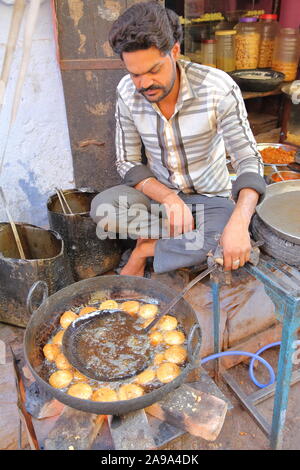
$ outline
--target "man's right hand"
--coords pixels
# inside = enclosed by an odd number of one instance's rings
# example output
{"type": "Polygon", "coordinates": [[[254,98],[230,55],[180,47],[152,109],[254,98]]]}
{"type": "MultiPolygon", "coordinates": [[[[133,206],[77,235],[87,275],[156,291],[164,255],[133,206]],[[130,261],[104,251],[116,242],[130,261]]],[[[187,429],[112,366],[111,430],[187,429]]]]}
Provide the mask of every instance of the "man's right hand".
{"type": "Polygon", "coordinates": [[[165,207],[168,219],[169,225],[169,232],[171,237],[175,237],[180,235],[191,231],[195,228],[194,219],[191,211],[189,208],[180,198],[175,192],[171,192],[164,198],[162,202],[165,207]]]}
{"type": "Polygon", "coordinates": [[[167,213],[169,228],[169,233],[172,238],[191,231],[195,228],[194,224],[194,220],[191,212],[187,205],[183,202],[176,192],[158,181],[154,178],[146,178],[150,181],[141,180],[134,188],[141,191],[150,198],[164,205],[167,213]]]}

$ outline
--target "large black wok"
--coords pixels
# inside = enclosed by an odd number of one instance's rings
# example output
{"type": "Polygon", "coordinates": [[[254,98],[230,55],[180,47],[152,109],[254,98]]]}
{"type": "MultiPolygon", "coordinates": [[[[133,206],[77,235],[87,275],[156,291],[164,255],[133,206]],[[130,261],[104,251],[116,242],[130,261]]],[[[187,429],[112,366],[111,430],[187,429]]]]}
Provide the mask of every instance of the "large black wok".
{"type": "Polygon", "coordinates": [[[188,353],[188,362],[178,377],[171,382],[138,398],[123,401],[111,402],[97,402],[89,400],[78,399],[50,386],[44,366],[44,357],[42,349],[48,339],[58,327],[61,314],[72,307],[90,303],[97,300],[102,301],[109,299],[142,299],[149,302],[153,299],[158,300],[161,309],[174,297],[174,291],[168,287],[150,279],[130,276],[103,276],[84,280],[73,284],[46,298],[40,306],[32,315],[26,329],[24,342],[25,356],[31,371],[39,384],[49,392],[57,399],[67,405],[83,411],[98,414],[124,414],[147,406],[160,400],[163,396],[183,383],[188,374],[198,362],[201,343],[201,332],[196,315],[191,306],[183,298],[174,308],[173,313],[181,324],[188,339],[187,349],[188,353]]]}

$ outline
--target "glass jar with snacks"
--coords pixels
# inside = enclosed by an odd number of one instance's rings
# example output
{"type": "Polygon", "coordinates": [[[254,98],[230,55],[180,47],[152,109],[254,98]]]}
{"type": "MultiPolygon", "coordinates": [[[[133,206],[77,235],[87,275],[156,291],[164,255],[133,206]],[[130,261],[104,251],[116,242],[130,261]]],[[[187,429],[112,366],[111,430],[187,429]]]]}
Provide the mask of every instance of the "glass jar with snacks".
{"type": "Polygon", "coordinates": [[[258,64],[259,55],[260,39],[260,25],[255,17],[244,17],[239,19],[239,23],[233,28],[237,30],[236,39],[236,69],[253,69],[257,68],[258,64]]]}
{"type": "Polygon", "coordinates": [[[272,64],[272,69],[281,72],[285,74],[285,78],[284,81],[292,81],[296,79],[299,58],[299,54],[300,40],[299,33],[297,29],[289,28],[282,28],[277,36],[275,41],[273,57],[272,64]]]}
{"type": "Polygon", "coordinates": [[[214,39],[206,39],[202,40],[202,64],[205,65],[212,67],[216,67],[216,40],[214,39]]]}
{"type": "MultiPolygon", "coordinates": [[[[298,146],[300,150],[300,80],[295,80],[291,85],[287,84],[282,87],[282,91],[285,97],[282,116],[282,120],[281,137],[280,141],[283,142],[298,146]]],[[[300,164],[300,151],[296,161],[300,164]]]]}
{"type": "Polygon", "coordinates": [[[269,14],[265,14],[260,16],[261,39],[260,48],[258,67],[261,68],[272,68],[272,60],[274,48],[275,40],[279,30],[279,25],[277,21],[277,15],[269,14]]]}
{"type": "Polygon", "coordinates": [[[215,35],[216,39],[216,62],[217,68],[221,69],[226,72],[230,72],[235,70],[235,42],[236,30],[219,30],[221,31],[216,31],[215,35]]]}

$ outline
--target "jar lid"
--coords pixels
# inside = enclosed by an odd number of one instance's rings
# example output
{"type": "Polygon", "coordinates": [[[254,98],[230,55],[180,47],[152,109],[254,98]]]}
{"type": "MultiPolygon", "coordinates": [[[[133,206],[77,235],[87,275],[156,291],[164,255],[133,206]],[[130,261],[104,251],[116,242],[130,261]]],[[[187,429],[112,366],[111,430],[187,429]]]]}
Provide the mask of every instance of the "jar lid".
{"type": "Polygon", "coordinates": [[[218,30],[220,31],[216,31],[215,34],[216,36],[223,35],[234,35],[238,32],[235,30],[218,30]]]}
{"type": "Polygon", "coordinates": [[[256,22],[257,20],[257,18],[255,17],[241,17],[240,19],[239,17],[239,22],[256,22]]]}
{"type": "Polygon", "coordinates": [[[202,40],[202,43],[207,44],[212,43],[216,43],[216,40],[214,39],[206,39],[202,40]]]}
{"type": "Polygon", "coordinates": [[[262,15],[258,18],[263,19],[277,20],[278,16],[279,15],[273,14],[264,14],[262,15]]]}

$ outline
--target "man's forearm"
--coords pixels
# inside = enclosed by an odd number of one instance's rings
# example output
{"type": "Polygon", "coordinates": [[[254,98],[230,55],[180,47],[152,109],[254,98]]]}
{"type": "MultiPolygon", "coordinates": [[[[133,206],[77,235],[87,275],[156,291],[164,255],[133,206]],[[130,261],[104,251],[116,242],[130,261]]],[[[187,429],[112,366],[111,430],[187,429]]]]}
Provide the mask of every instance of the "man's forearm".
{"type": "Polygon", "coordinates": [[[172,196],[176,197],[177,196],[175,191],[169,188],[154,178],[147,179],[140,181],[137,185],[133,186],[138,190],[142,192],[150,198],[160,203],[164,203],[167,197],[172,196]]]}
{"type": "Polygon", "coordinates": [[[244,188],[240,190],[237,202],[234,210],[232,214],[230,219],[239,219],[239,222],[243,224],[244,226],[248,228],[253,214],[255,210],[259,198],[259,194],[255,190],[248,188],[244,188]]]}

